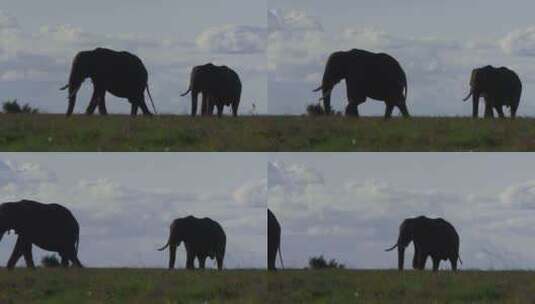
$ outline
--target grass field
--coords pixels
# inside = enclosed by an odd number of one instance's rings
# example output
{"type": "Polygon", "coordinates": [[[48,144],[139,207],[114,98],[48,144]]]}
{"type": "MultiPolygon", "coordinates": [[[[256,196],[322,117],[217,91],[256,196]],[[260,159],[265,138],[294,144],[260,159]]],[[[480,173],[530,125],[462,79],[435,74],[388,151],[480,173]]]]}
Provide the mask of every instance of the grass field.
{"type": "Polygon", "coordinates": [[[445,272],[434,274],[430,272],[364,271],[338,270],[334,271],[285,271],[274,273],[267,273],[263,271],[232,270],[218,273],[213,271],[201,272],[136,269],[86,269],[82,270],[40,269],[33,271],[25,269],[17,269],[12,272],[0,271],[0,303],[188,303],[372,303],[533,303],[535,299],[535,274],[531,272],[479,272],[471,271],[455,273],[445,272]]]}
{"type": "Polygon", "coordinates": [[[85,269],[81,270],[73,269],[66,270],[58,269],[39,269],[35,271],[24,269],[17,269],[12,272],[0,271],[0,303],[52,303],[56,304],[109,303],[225,303],[261,303],[267,297],[266,276],[265,271],[226,271],[219,273],[214,271],[200,272],[135,269],[85,269]]]}
{"type": "Polygon", "coordinates": [[[368,118],[275,116],[208,118],[192,118],[185,116],[160,116],[152,118],[122,116],[94,117],[78,116],[67,118],[62,115],[0,115],[0,150],[5,151],[535,151],[535,119],[521,118],[514,120],[491,120],[464,118],[430,118],[416,117],[406,120],[397,118],[386,122],[380,117],[368,118]]]}
{"type": "Polygon", "coordinates": [[[411,271],[400,273],[396,271],[340,271],[291,271],[269,274],[269,303],[412,303],[535,303],[535,276],[533,272],[461,272],[457,273],[445,272],[434,273],[430,272],[417,272],[411,271]]]}

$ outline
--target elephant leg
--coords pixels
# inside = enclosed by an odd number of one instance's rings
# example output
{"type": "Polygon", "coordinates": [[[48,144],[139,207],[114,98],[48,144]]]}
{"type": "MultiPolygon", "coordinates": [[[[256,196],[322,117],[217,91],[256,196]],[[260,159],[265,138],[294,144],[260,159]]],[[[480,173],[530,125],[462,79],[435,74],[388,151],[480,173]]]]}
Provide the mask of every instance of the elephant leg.
{"type": "Polygon", "coordinates": [[[8,270],[12,270],[15,266],[18,261],[23,254],[24,252],[24,240],[19,236],[16,242],[15,246],[7,264],[7,268],[8,270]]]}
{"type": "Polygon", "coordinates": [[[186,269],[193,270],[194,268],[194,263],[195,255],[189,252],[187,252],[186,269]]]}
{"type": "Polygon", "coordinates": [[[457,271],[457,265],[458,257],[450,257],[449,259],[450,261],[452,270],[455,272],[457,271]]]}
{"type": "Polygon", "coordinates": [[[148,108],[146,104],[144,95],[142,92],[141,95],[136,99],[137,103],[137,104],[141,109],[143,113],[144,116],[152,116],[152,114],[148,108]]]}
{"type": "Polygon", "coordinates": [[[218,255],[217,257],[216,255],[217,267],[219,271],[222,271],[223,267],[224,256],[222,255],[218,255]]]}
{"type": "Polygon", "coordinates": [[[98,106],[99,114],[102,115],[106,115],[108,114],[105,102],[105,91],[100,93],[98,97],[98,106]]]}
{"type": "Polygon", "coordinates": [[[199,265],[199,269],[205,269],[206,256],[200,256],[198,257],[199,265]]]}
{"type": "Polygon", "coordinates": [[[32,244],[29,242],[25,242],[23,246],[23,254],[25,261],[26,264],[28,268],[35,269],[35,266],[33,258],[32,249],[32,244]]]}
{"type": "Polygon", "coordinates": [[[233,102],[231,108],[232,106],[232,113],[234,117],[237,117],[238,109],[239,102],[233,102]]]}
{"type": "Polygon", "coordinates": [[[415,250],[412,263],[413,269],[419,269],[419,259],[421,259],[420,254],[418,248],[415,248],[415,250]]]}
{"type": "Polygon", "coordinates": [[[217,105],[217,112],[218,112],[217,114],[219,118],[221,118],[223,113],[224,105],[223,103],[219,102],[217,105]]]}
{"type": "Polygon", "coordinates": [[[406,105],[406,101],[402,100],[397,106],[401,113],[404,118],[409,118],[410,116],[406,105]]]}
{"type": "MultiPolygon", "coordinates": [[[[74,244],[68,250],[68,251],[63,254],[62,258],[65,257],[67,261],[67,266],[70,259],[71,263],[72,261],[72,265],[81,268],[83,268],[83,266],[79,260],[77,256],[77,251],[74,244]]],[[[62,262],[63,264],[63,259],[62,262]]]]}
{"type": "Polygon", "coordinates": [[[132,103],[131,106],[131,116],[137,116],[138,109],[138,105],[134,103],[132,103]]]}
{"type": "Polygon", "coordinates": [[[510,108],[510,114],[512,119],[514,119],[516,116],[517,109],[518,107],[518,103],[514,104],[512,104],[510,108]]]}
{"type": "Polygon", "coordinates": [[[170,270],[174,269],[176,256],[176,248],[178,247],[173,244],[169,244],[169,258],[168,269],[170,270]]]}
{"type": "Polygon", "coordinates": [[[67,268],[68,268],[69,264],[69,258],[65,255],[67,254],[60,254],[61,258],[61,263],[62,267],[67,268]]]}
{"type": "Polygon", "coordinates": [[[350,102],[346,107],[345,112],[346,116],[352,116],[357,118],[359,117],[358,104],[359,103],[354,102],[350,102]]]}
{"type": "Polygon", "coordinates": [[[485,118],[493,118],[494,116],[492,107],[491,103],[492,104],[491,100],[490,100],[486,98],[485,101],[485,115],[484,113],[485,118]]]}
{"type": "Polygon", "coordinates": [[[206,93],[204,93],[202,94],[201,109],[201,116],[205,116],[208,115],[209,103],[210,96],[206,93]]]}
{"type": "Polygon", "coordinates": [[[393,103],[387,102],[385,111],[384,118],[386,120],[390,118],[392,118],[391,117],[394,107],[393,103]]]}
{"type": "Polygon", "coordinates": [[[93,93],[92,97],[88,106],[86,109],[86,115],[92,115],[94,112],[99,102],[98,93],[96,89],[95,90],[93,93]]]}
{"type": "Polygon", "coordinates": [[[495,108],[497,112],[499,117],[503,119],[504,118],[505,118],[503,110],[501,105],[496,106],[495,108]]]}
{"type": "Polygon", "coordinates": [[[433,265],[433,272],[437,272],[439,270],[440,258],[438,258],[432,257],[433,265]]]}

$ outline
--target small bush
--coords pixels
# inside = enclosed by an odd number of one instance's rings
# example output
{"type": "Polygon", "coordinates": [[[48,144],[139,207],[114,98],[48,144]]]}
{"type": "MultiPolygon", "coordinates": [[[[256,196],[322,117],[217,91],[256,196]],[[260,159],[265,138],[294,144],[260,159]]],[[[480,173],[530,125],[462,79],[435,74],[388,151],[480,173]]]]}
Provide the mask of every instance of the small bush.
{"type": "Polygon", "coordinates": [[[315,104],[309,104],[306,109],[308,117],[309,116],[322,116],[327,115],[327,114],[321,104],[317,103],[315,104]]]}
{"type": "Polygon", "coordinates": [[[28,103],[24,104],[22,107],[19,105],[17,100],[15,98],[15,100],[3,102],[2,107],[4,113],[16,114],[21,113],[32,114],[36,114],[40,111],[39,110],[31,107],[28,103]]]}
{"type": "Polygon", "coordinates": [[[41,259],[41,263],[43,267],[48,268],[55,268],[60,266],[61,264],[58,258],[55,254],[51,254],[53,255],[46,255],[41,259]]]}
{"type": "Polygon", "coordinates": [[[313,257],[309,258],[309,265],[310,269],[344,269],[346,265],[340,264],[334,259],[332,259],[327,262],[327,261],[322,254],[321,256],[317,257],[313,257]]]}

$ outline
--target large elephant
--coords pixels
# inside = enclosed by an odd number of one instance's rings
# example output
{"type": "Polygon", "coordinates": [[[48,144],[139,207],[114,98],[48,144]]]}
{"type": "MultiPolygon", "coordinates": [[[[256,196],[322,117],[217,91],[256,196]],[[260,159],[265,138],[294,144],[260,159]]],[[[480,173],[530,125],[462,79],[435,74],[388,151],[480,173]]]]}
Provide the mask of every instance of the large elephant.
{"type": "Polygon", "coordinates": [[[374,53],[358,49],[353,49],[348,51],[339,51],[331,54],[328,59],[323,77],[321,86],[314,90],[314,92],[322,90],[322,96],[319,100],[323,100],[324,108],[327,113],[331,113],[331,94],[335,85],[345,78],[347,92],[348,104],[346,108],[346,115],[350,115],[359,116],[358,105],[365,102],[368,97],[374,99],[386,102],[385,119],[390,118],[393,110],[395,106],[399,108],[404,117],[409,117],[409,113],[406,105],[407,89],[407,83],[406,76],[404,71],[396,59],[387,54],[381,53],[374,53]]]}
{"type": "Polygon", "coordinates": [[[197,116],[198,93],[202,93],[201,115],[212,115],[215,106],[217,107],[218,117],[222,116],[224,106],[231,106],[233,116],[237,116],[241,95],[242,86],[241,81],[237,73],[226,66],[217,66],[211,63],[197,66],[192,69],[190,79],[190,84],[188,90],[180,95],[185,96],[191,92],[192,99],[191,110],[191,116],[197,116]]]}
{"type": "Polygon", "coordinates": [[[75,107],[77,93],[85,79],[89,78],[92,80],[94,89],[91,100],[86,110],[86,114],[90,115],[93,114],[97,105],[101,115],[107,115],[107,110],[105,104],[105,94],[108,92],[118,97],[125,98],[131,103],[131,115],[135,116],[140,107],[144,115],[151,115],[145,101],[144,93],[146,89],[155,113],[156,111],[148,86],[148,72],[139,57],[127,52],[119,52],[103,48],[97,48],[93,50],[79,52],[75,57],[73,61],[68,84],[61,88],[61,90],[69,89],[69,93],[68,97],[69,101],[67,116],[71,115],[75,107]]]}
{"type": "Polygon", "coordinates": [[[272,271],[276,271],[276,257],[278,251],[279,256],[282,267],[284,268],[280,247],[281,235],[281,227],[278,221],[272,212],[268,209],[267,211],[268,217],[268,270],[272,271]]]}
{"type": "Polygon", "coordinates": [[[197,218],[193,216],[175,219],[170,226],[170,232],[167,244],[157,250],[162,251],[169,246],[169,269],[174,269],[176,254],[176,248],[184,241],[187,255],[186,264],[186,269],[194,269],[194,261],[197,257],[200,269],[204,269],[206,258],[216,259],[218,270],[222,270],[226,244],[226,235],[219,223],[209,218],[197,218]]]}
{"type": "Polygon", "coordinates": [[[414,269],[424,270],[427,259],[430,256],[433,262],[433,271],[438,271],[441,260],[449,260],[451,264],[452,270],[457,271],[457,261],[460,261],[459,254],[459,237],[454,227],[448,222],[441,218],[432,219],[423,216],[405,219],[400,226],[398,239],[395,245],[385,251],[390,251],[397,247],[398,249],[398,269],[401,271],[404,267],[404,252],[407,246],[413,241],[414,247],[414,255],[412,263],[414,269]]]}
{"type": "Polygon", "coordinates": [[[61,258],[61,262],[64,267],[68,266],[70,260],[76,267],[83,267],[77,256],[79,241],[79,226],[77,221],[70,211],[66,208],[57,204],[45,204],[29,200],[23,200],[16,202],[8,202],[0,204],[0,240],[6,232],[13,230],[18,236],[15,246],[7,265],[8,270],[12,270],[22,255],[28,268],[35,268],[32,253],[32,243],[45,250],[58,252],[61,258]]]}
{"type": "Polygon", "coordinates": [[[503,106],[510,107],[511,118],[515,117],[519,104],[522,91],[522,84],[520,79],[515,72],[505,67],[496,68],[492,66],[488,65],[484,67],[474,69],[471,74],[470,85],[470,93],[462,100],[467,101],[472,95],[473,109],[472,118],[478,118],[478,112],[479,98],[484,96],[485,104],[485,117],[494,117],[493,109],[498,113],[499,117],[504,118],[503,106]]]}

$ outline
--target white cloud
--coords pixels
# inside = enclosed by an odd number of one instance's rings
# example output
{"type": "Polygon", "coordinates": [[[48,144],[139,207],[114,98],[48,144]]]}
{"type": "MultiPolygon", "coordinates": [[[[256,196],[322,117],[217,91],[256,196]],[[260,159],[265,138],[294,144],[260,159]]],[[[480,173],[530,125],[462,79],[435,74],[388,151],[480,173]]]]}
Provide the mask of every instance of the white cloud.
{"type": "Polygon", "coordinates": [[[308,15],[301,11],[295,10],[285,11],[277,9],[269,9],[268,12],[268,27],[270,32],[275,31],[323,31],[323,28],[318,18],[308,15]]]}
{"type": "Polygon", "coordinates": [[[18,22],[15,17],[8,14],[4,11],[0,10],[0,31],[5,30],[10,30],[19,29],[20,27],[18,22]]]}
{"type": "Polygon", "coordinates": [[[314,169],[298,164],[287,164],[283,162],[268,162],[268,187],[270,188],[278,186],[281,186],[286,189],[295,190],[301,190],[308,185],[317,184],[323,184],[324,180],[322,175],[314,169]]]}
{"type": "Polygon", "coordinates": [[[508,187],[500,194],[500,198],[503,203],[508,205],[511,207],[516,207],[524,209],[535,209],[535,181],[533,180],[520,184],[516,185],[512,185],[508,187]]]}
{"type": "Polygon", "coordinates": [[[266,30],[263,28],[251,26],[227,25],[210,28],[201,33],[197,38],[196,42],[200,48],[214,53],[229,54],[241,54],[264,53],[266,46],[266,30]]]}
{"type": "Polygon", "coordinates": [[[261,179],[263,180],[249,182],[243,185],[234,191],[232,195],[235,201],[244,206],[259,207],[267,207],[267,179],[261,179]]]}
{"type": "Polygon", "coordinates": [[[503,38],[500,41],[500,45],[503,51],[508,54],[512,55],[525,56],[535,56],[535,25],[527,28],[523,29],[516,30],[509,33],[503,38]]]}

